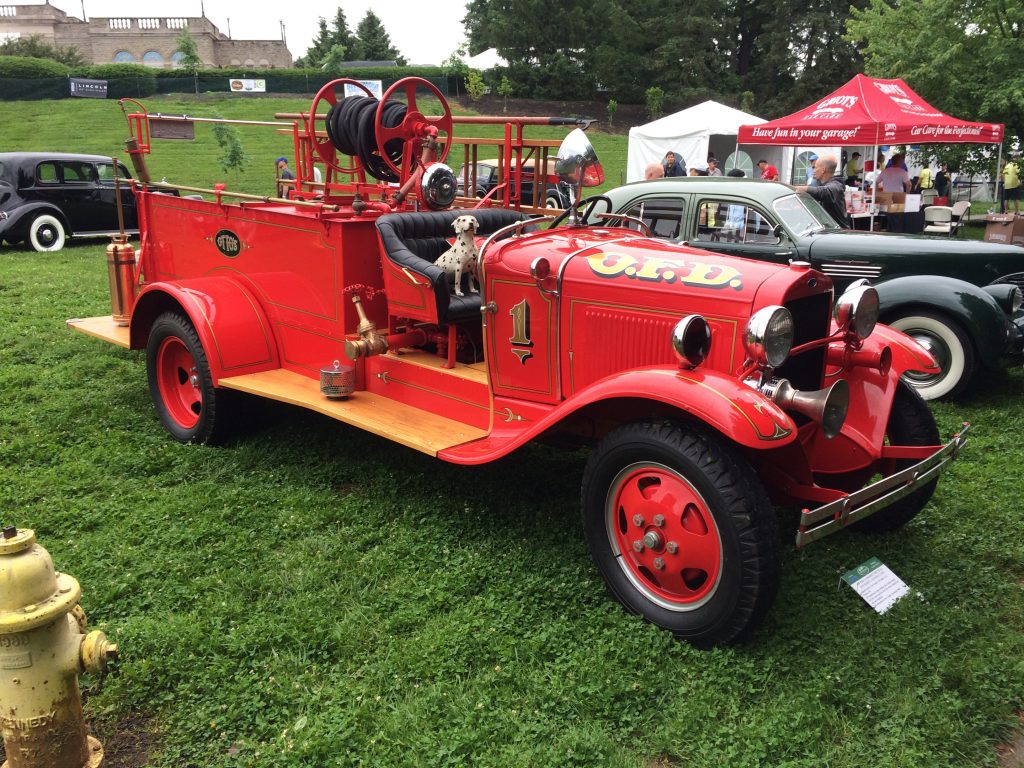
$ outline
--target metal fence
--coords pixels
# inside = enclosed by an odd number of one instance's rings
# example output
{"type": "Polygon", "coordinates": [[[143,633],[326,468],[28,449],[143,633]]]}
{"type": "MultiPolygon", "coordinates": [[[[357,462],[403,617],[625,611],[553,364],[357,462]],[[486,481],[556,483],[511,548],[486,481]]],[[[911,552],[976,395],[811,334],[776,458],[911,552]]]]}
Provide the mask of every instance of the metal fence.
{"type": "MultiPolygon", "coordinates": [[[[107,79],[107,99],[138,98],[161,94],[188,94],[231,93],[229,82],[237,77],[226,74],[222,75],[199,74],[194,76],[169,77],[145,76],[107,79]]],[[[33,100],[71,98],[69,77],[53,77],[49,78],[0,78],[0,100],[33,100]]],[[[244,76],[265,81],[266,94],[291,94],[312,95],[335,77],[313,75],[300,71],[277,70],[244,76]]],[[[463,92],[464,88],[455,77],[425,77],[446,97],[451,92],[463,92]]],[[[381,78],[385,91],[401,77],[381,78]]],[[[358,79],[358,73],[353,73],[353,79],[358,79]]]]}

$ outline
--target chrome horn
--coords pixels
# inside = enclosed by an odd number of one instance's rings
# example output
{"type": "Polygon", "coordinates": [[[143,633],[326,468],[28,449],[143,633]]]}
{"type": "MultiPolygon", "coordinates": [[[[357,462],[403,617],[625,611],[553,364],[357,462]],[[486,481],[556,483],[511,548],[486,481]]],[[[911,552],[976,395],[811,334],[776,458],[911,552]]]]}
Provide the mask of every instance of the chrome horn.
{"type": "Polygon", "coordinates": [[[812,391],[799,391],[786,379],[777,379],[773,378],[760,387],[760,391],[783,409],[795,411],[810,418],[821,426],[822,431],[826,438],[831,439],[841,432],[848,412],[850,397],[849,383],[842,378],[829,388],[812,391]]]}

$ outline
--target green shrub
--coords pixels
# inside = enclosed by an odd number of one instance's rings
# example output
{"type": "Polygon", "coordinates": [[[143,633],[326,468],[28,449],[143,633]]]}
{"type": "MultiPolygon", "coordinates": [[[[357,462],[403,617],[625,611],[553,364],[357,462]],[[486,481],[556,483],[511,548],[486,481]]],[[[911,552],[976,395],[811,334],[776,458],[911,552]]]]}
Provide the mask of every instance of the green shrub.
{"type": "Polygon", "coordinates": [[[485,95],[487,88],[484,82],[483,78],[478,70],[470,70],[465,82],[466,91],[471,101],[477,101],[485,95]]]}
{"type": "Polygon", "coordinates": [[[116,99],[125,97],[138,98],[152,95],[157,93],[155,71],[148,67],[139,64],[119,63],[111,63],[87,67],[73,73],[83,77],[106,80],[108,84],[108,98],[116,99]]]}
{"type": "Polygon", "coordinates": [[[648,118],[653,120],[661,116],[665,97],[664,91],[659,87],[655,86],[645,90],[645,106],[648,118]]]}
{"type": "Polygon", "coordinates": [[[111,79],[135,77],[154,77],[154,70],[143,65],[128,63],[111,63],[91,66],[75,70],[74,75],[79,75],[83,77],[99,79],[111,79]]]}
{"type": "Polygon", "coordinates": [[[67,66],[51,59],[46,59],[22,56],[0,56],[0,78],[48,78],[66,76],[71,72],[67,66]]]}

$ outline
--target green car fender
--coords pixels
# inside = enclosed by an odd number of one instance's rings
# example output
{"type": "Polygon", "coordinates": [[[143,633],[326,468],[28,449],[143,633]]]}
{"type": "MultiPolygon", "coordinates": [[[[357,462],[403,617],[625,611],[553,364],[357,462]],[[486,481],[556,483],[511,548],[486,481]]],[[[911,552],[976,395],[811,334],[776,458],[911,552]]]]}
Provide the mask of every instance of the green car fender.
{"type": "Polygon", "coordinates": [[[956,321],[972,340],[978,361],[987,368],[997,367],[1007,345],[1008,329],[1007,315],[993,296],[982,288],[957,279],[931,275],[899,277],[874,283],[880,297],[880,319],[883,323],[915,311],[926,311],[943,315],[956,321]]]}

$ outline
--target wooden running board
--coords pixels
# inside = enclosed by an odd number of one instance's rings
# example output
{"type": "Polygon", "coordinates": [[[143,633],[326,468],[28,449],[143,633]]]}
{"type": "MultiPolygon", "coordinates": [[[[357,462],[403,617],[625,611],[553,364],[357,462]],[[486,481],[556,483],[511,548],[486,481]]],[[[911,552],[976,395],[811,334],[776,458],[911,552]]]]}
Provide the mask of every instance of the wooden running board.
{"type": "Polygon", "coordinates": [[[365,391],[357,391],[346,400],[329,400],[320,393],[318,381],[283,369],[277,369],[266,372],[223,378],[218,381],[220,386],[304,407],[433,456],[440,451],[486,437],[486,431],[365,391]]]}
{"type": "Polygon", "coordinates": [[[73,330],[104,340],[127,349],[130,345],[129,327],[116,324],[111,316],[102,316],[81,319],[75,318],[67,320],[67,326],[73,330]]]}

